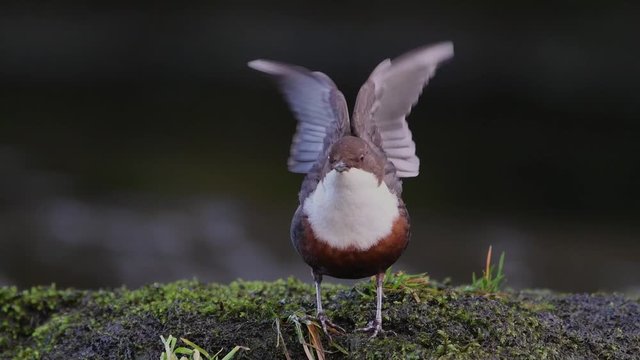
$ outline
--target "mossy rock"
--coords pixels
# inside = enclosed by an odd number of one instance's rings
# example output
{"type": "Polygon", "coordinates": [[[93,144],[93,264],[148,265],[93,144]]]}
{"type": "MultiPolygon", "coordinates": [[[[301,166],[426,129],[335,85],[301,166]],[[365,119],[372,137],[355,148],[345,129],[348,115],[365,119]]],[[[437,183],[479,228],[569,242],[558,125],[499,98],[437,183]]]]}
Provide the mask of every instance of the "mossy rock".
{"type": "MultiPolygon", "coordinates": [[[[299,337],[312,342],[310,330],[316,335],[321,334],[310,319],[315,309],[313,287],[294,278],[272,282],[237,281],[227,285],[182,281],[166,284],[152,284],[136,290],[88,291],[39,287],[20,291],[14,287],[0,288],[0,359],[158,359],[163,349],[160,335],[185,338],[215,353],[219,348],[228,351],[238,344],[251,349],[237,353],[236,358],[265,359],[285,358],[285,350],[293,360],[307,358],[299,337]]],[[[332,359],[421,359],[425,358],[466,359],[502,358],[507,359],[631,359],[640,357],[640,305],[638,300],[615,294],[560,294],[530,291],[487,294],[439,285],[424,278],[393,276],[386,282],[383,323],[387,335],[372,339],[352,329],[364,326],[373,315],[375,291],[371,282],[361,282],[354,286],[323,285],[324,305],[329,316],[349,333],[335,336],[332,344],[326,336],[321,336],[325,357],[332,359]]]]}

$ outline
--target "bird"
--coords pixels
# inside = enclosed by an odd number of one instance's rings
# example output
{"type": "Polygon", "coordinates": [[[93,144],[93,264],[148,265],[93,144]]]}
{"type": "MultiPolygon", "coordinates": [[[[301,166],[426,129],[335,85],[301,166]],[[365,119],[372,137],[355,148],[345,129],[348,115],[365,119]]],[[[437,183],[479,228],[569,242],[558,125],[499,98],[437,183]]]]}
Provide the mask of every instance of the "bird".
{"type": "Polygon", "coordinates": [[[345,333],[344,329],[331,321],[323,310],[320,286],[324,276],[346,279],[356,279],[376,276],[376,317],[358,331],[370,333],[372,338],[384,332],[382,325],[383,282],[386,270],[397,261],[408,245],[411,232],[409,214],[402,198],[402,179],[418,176],[420,163],[406,118],[439,65],[453,57],[453,42],[442,42],[415,49],[393,59],[384,59],[373,71],[358,92],[351,119],[345,97],[330,77],[321,72],[311,71],[303,67],[265,59],[249,61],[248,67],[266,74],[274,80],[297,121],[287,163],[290,172],[305,174],[298,197],[298,205],[292,220],[290,235],[294,248],[311,269],[316,292],[316,317],[325,333],[331,338],[330,332],[345,333]]]}

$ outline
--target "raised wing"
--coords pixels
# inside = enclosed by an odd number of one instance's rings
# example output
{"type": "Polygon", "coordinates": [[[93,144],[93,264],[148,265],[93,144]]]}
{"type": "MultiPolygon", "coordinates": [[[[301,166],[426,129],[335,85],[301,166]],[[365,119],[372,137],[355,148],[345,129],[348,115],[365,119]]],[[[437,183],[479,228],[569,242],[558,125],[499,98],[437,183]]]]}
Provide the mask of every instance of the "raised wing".
{"type": "Polygon", "coordinates": [[[417,102],[423,89],[434,74],[438,65],[453,56],[453,43],[445,42],[414,50],[393,60],[386,59],[377,66],[359,92],[354,110],[352,127],[355,134],[360,137],[371,142],[383,150],[396,169],[396,175],[400,177],[413,177],[419,174],[419,160],[415,153],[415,146],[406,119],[412,108],[417,102]]]}
{"type": "Polygon", "coordinates": [[[291,172],[300,173],[308,173],[319,158],[324,155],[330,143],[350,129],[347,105],[343,95],[329,77],[319,72],[312,72],[305,68],[266,60],[255,60],[248,63],[248,66],[254,69],[271,75],[277,82],[290,108],[298,121],[296,132],[293,138],[288,161],[288,167],[291,172]]]}

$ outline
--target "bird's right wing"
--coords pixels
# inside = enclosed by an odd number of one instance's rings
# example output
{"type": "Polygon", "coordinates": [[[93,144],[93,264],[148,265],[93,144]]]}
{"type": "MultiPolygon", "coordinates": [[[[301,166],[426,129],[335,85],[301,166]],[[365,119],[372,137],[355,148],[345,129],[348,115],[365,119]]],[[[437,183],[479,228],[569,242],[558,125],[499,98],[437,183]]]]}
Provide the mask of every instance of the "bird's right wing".
{"type": "Polygon", "coordinates": [[[291,110],[298,121],[296,132],[293,138],[288,161],[288,167],[291,172],[298,173],[308,173],[321,156],[326,156],[328,145],[344,134],[350,131],[348,111],[346,102],[343,95],[328,76],[320,72],[314,72],[302,67],[266,60],[255,60],[248,63],[249,67],[267,74],[275,79],[291,110]]]}

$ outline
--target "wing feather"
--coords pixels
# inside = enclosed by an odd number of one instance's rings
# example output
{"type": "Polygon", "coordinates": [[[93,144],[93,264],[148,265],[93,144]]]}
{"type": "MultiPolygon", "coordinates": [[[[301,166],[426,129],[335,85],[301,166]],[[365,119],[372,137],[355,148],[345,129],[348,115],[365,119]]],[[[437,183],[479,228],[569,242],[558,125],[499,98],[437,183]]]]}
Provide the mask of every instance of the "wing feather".
{"type": "Polygon", "coordinates": [[[434,74],[439,64],[453,56],[453,43],[445,42],[414,50],[393,60],[386,59],[377,66],[359,92],[354,110],[352,126],[355,134],[367,140],[383,150],[395,168],[397,177],[410,177],[417,176],[419,172],[419,160],[415,153],[415,146],[406,119],[412,108],[417,102],[423,89],[434,74]]]}
{"type": "Polygon", "coordinates": [[[349,131],[349,122],[347,106],[343,95],[328,76],[320,72],[312,72],[302,67],[266,60],[255,60],[248,63],[249,67],[270,75],[275,79],[298,123],[292,142],[289,158],[287,162],[289,170],[296,173],[309,173],[317,161],[324,156],[329,144],[333,142],[336,138],[349,131]]]}

